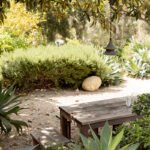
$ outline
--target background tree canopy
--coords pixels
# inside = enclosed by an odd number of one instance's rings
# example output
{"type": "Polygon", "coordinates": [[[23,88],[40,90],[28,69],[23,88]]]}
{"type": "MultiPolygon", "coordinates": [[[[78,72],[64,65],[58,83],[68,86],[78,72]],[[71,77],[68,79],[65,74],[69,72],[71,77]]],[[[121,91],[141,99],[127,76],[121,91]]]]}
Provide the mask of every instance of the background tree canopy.
{"type": "MultiPolygon", "coordinates": [[[[141,19],[145,21],[149,24],[150,24],[150,4],[149,0],[100,0],[14,0],[17,2],[22,2],[27,5],[26,6],[27,10],[37,11],[38,10],[42,12],[46,12],[49,10],[53,11],[58,18],[60,18],[66,15],[72,14],[76,12],[80,12],[80,14],[84,16],[90,21],[92,16],[94,22],[99,21],[102,25],[106,25],[106,24],[108,20],[109,8],[108,10],[109,6],[108,4],[110,3],[112,8],[112,19],[118,19],[123,15],[135,17],[137,19],[141,19]]],[[[1,0],[0,3],[0,21],[3,22],[5,17],[5,10],[11,6],[9,5],[11,0],[1,0]]]]}

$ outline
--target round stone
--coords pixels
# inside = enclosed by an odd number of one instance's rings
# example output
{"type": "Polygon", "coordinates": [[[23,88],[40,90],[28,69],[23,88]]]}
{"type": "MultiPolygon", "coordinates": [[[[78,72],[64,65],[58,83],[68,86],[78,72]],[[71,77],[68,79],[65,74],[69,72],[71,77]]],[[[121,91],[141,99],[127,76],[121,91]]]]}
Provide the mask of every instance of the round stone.
{"type": "Polygon", "coordinates": [[[98,90],[102,83],[101,79],[99,78],[101,77],[95,76],[91,76],[85,79],[84,80],[82,84],[82,88],[87,91],[94,91],[98,90]]]}

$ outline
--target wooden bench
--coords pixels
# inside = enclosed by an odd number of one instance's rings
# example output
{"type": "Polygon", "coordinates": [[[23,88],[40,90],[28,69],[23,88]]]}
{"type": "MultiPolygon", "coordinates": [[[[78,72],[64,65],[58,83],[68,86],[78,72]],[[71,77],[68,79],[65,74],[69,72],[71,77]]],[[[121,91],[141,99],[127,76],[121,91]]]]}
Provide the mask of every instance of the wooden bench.
{"type": "Polygon", "coordinates": [[[114,127],[125,122],[127,122],[135,120],[137,118],[136,114],[133,114],[131,108],[131,107],[126,106],[126,100],[121,98],[116,98],[118,99],[114,99],[99,101],[91,102],[87,103],[83,103],[70,106],[65,106],[59,107],[60,111],[60,117],[61,131],[64,136],[70,139],[71,137],[71,124],[72,120],[74,120],[83,135],[88,136],[89,125],[91,126],[96,133],[97,135],[98,133],[98,129],[103,126],[106,121],[108,121],[110,125],[114,126],[114,127]]]}
{"type": "Polygon", "coordinates": [[[40,150],[45,149],[53,145],[54,144],[62,144],[64,145],[70,142],[70,140],[65,137],[57,132],[54,128],[50,127],[52,128],[48,128],[40,129],[37,131],[33,131],[31,135],[33,141],[33,145],[37,145],[37,147],[33,150],[40,150]]]}

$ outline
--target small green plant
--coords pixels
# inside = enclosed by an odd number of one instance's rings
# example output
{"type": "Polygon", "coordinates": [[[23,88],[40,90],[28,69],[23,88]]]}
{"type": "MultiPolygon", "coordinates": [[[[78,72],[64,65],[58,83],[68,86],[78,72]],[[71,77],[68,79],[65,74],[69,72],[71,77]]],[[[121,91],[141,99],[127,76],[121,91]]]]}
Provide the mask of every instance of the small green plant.
{"type": "Polygon", "coordinates": [[[137,114],[137,115],[148,116],[146,117],[150,116],[150,93],[146,93],[148,94],[143,94],[138,96],[137,101],[134,102],[133,106],[132,110],[133,108],[133,112],[137,114]]]}
{"type": "Polygon", "coordinates": [[[137,114],[138,115],[142,116],[142,118],[140,118],[135,121],[134,121],[127,125],[122,125],[124,126],[120,127],[125,129],[124,139],[123,137],[122,145],[130,143],[131,141],[134,142],[139,142],[140,144],[140,150],[149,150],[150,148],[150,95],[148,92],[147,94],[143,94],[138,96],[137,101],[134,102],[133,107],[133,112],[137,114]]]}
{"type": "Polygon", "coordinates": [[[14,114],[16,114],[17,116],[18,113],[22,108],[19,107],[20,102],[21,103],[19,99],[18,100],[19,96],[15,96],[14,94],[14,90],[13,86],[12,86],[7,89],[2,89],[2,85],[0,85],[0,129],[1,133],[2,133],[8,134],[12,130],[12,126],[14,126],[19,134],[22,130],[22,127],[25,126],[27,127],[27,124],[25,122],[18,120],[12,119],[11,115],[14,114]]]}
{"type": "Polygon", "coordinates": [[[139,150],[149,150],[150,148],[150,117],[148,118],[149,117],[144,117],[142,118],[130,123],[129,125],[124,125],[123,127],[125,130],[124,139],[123,137],[122,145],[125,145],[131,142],[138,142],[140,143],[140,147],[139,150]]]}
{"type": "Polygon", "coordinates": [[[97,137],[95,133],[91,128],[91,131],[92,137],[87,138],[82,135],[81,136],[81,141],[83,145],[79,144],[73,144],[71,149],[74,150],[136,150],[138,148],[139,144],[129,144],[121,148],[120,147],[120,143],[122,139],[124,132],[124,130],[123,130],[119,133],[113,138],[112,135],[112,129],[110,128],[108,123],[106,122],[103,128],[102,129],[100,136],[100,139],[98,136],[97,137]]]}

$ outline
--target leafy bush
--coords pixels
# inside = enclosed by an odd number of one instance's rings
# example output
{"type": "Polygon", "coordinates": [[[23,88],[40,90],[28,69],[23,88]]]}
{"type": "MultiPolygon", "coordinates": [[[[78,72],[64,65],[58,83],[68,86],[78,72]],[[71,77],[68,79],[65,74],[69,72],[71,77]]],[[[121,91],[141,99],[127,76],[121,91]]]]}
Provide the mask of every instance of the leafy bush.
{"type": "Polygon", "coordinates": [[[8,52],[12,51],[17,48],[27,48],[29,45],[25,38],[20,36],[18,37],[12,36],[12,34],[6,31],[2,31],[1,29],[0,34],[0,54],[4,52],[8,52]]]}
{"type": "Polygon", "coordinates": [[[132,122],[128,125],[123,125],[123,127],[125,130],[125,134],[123,140],[123,144],[127,144],[131,142],[137,142],[141,143],[140,148],[140,150],[149,150],[150,148],[150,108],[150,94],[141,94],[143,95],[138,96],[138,100],[135,102],[134,103],[133,108],[133,112],[137,113],[138,115],[142,115],[143,117],[132,122]]]}
{"type": "Polygon", "coordinates": [[[6,89],[2,89],[2,87],[0,84],[0,130],[2,134],[3,132],[7,134],[8,133],[12,130],[12,126],[14,126],[16,128],[17,132],[23,131],[22,130],[22,126],[26,126],[28,125],[24,122],[19,120],[15,120],[10,117],[12,114],[16,114],[17,115],[18,113],[22,108],[19,107],[20,101],[18,96],[14,96],[14,89],[12,85],[10,88],[6,89]]]}
{"type": "Polygon", "coordinates": [[[150,92],[149,94],[145,94],[139,95],[137,101],[134,102],[133,108],[133,112],[137,114],[138,115],[143,115],[148,117],[149,115],[150,117],[150,92]]]}
{"type": "Polygon", "coordinates": [[[73,144],[72,148],[70,149],[75,150],[136,150],[138,148],[139,144],[127,145],[121,148],[120,149],[120,145],[119,145],[121,141],[123,136],[124,130],[123,130],[119,133],[113,138],[112,135],[112,130],[109,126],[107,122],[104,127],[103,127],[100,135],[100,139],[98,136],[97,137],[95,133],[91,128],[91,131],[92,137],[87,138],[82,135],[81,136],[81,141],[83,145],[83,149],[81,145],[82,144],[73,144]]]}
{"type": "Polygon", "coordinates": [[[26,34],[30,34],[30,31],[31,33],[33,29],[37,29],[38,28],[37,24],[39,23],[39,14],[30,12],[26,10],[26,6],[18,2],[19,3],[15,3],[13,0],[11,3],[11,7],[8,11],[6,15],[7,15],[7,18],[6,18],[3,26],[1,27],[7,29],[7,30],[12,31],[13,35],[18,36],[26,34]]]}
{"type": "Polygon", "coordinates": [[[102,61],[96,51],[92,46],[79,45],[77,46],[69,44],[59,47],[53,46],[41,47],[29,49],[25,51],[18,50],[13,53],[3,55],[2,60],[3,61],[2,66],[2,71],[4,78],[11,81],[15,81],[19,87],[28,88],[32,88],[36,85],[38,87],[44,86],[57,87],[77,87],[81,85],[83,79],[91,75],[96,75],[101,77],[102,81],[106,80],[106,76],[110,76],[108,75],[111,74],[111,69],[106,65],[102,61]]]}
{"type": "Polygon", "coordinates": [[[124,126],[125,132],[123,140],[123,143],[121,144],[127,144],[131,142],[137,142],[141,143],[140,146],[141,149],[139,150],[149,150],[150,148],[150,118],[146,117],[141,118],[143,119],[139,119],[133,122],[132,122],[128,125],[124,126]]]}
{"type": "Polygon", "coordinates": [[[29,46],[31,44],[35,45],[42,44],[43,42],[42,32],[40,28],[37,24],[38,24],[40,19],[39,14],[30,12],[27,12],[25,7],[24,5],[20,3],[15,3],[13,0],[11,3],[11,7],[7,13],[7,17],[5,20],[4,25],[3,23],[0,27],[0,53],[7,51],[13,51],[14,49],[21,48],[25,48],[29,46]]]}

